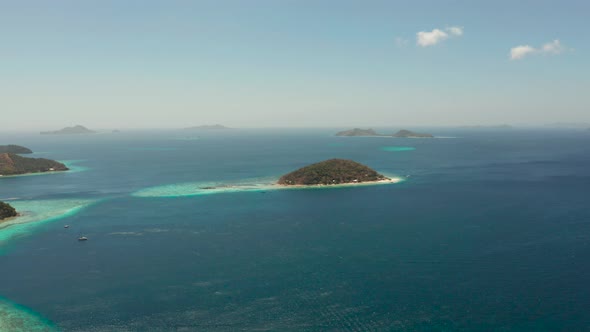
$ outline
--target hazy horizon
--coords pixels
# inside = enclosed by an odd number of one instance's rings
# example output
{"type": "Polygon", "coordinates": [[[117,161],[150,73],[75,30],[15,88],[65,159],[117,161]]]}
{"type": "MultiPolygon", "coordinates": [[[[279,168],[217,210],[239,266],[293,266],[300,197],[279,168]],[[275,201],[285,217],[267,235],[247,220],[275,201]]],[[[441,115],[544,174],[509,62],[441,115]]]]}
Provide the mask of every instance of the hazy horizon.
{"type": "Polygon", "coordinates": [[[54,130],[78,124],[94,129],[109,128],[177,128],[218,123],[231,127],[255,128],[437,126],[524,124],[541,126],[561,122],[590,123],[590,97],[585,91],[590,84],[588,60],[590,37],[582,32],[590,28],[587,18],[590,4],[583,1],[500,1],[492,3],[422,1],[418,3],[397,3],[385,1],[307,1],[281,2],[262,0],[248,3],[237,1],[156,1],[134,2],[104,1],[98,3],[66,1],[49,2],[37,1],[7,2],[0,4],[0,93],[3,125],[11,130],[54,130]]]}

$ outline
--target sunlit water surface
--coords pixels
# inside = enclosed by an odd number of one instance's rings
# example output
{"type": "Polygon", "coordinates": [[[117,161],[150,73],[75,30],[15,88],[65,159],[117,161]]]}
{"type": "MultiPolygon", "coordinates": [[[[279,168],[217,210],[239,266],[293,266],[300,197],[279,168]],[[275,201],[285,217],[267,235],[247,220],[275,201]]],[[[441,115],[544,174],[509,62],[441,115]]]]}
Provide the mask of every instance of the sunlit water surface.
{"type": "Polygon", "coordinates": [[[473,131],[430,128],[416,128],[448,139],[414,139],[333,137],[334,130],[227,130],[187,135],[182,131],[64,136],[1,134],[0,144],[22,144],[35,150],[37,156],[70,162],[75,171],[43,175],[0,178],[0,199],[12,203],[24,215],[0,226],[0,330],[127,331],[263,331],[468,331],[576,331],[590,329],[590,209],[588,203],[590,183],[590,133],[582,131],[523,130],[473,131]],[[386,174],[405,178],[401,183],[379,186],[356,186],[326,190],[268,190],[269,182],[300,166],[331,158],[351,158],[386,174]],[[219,191],[195,190],[210,185],[223,187],[219,191]]]}

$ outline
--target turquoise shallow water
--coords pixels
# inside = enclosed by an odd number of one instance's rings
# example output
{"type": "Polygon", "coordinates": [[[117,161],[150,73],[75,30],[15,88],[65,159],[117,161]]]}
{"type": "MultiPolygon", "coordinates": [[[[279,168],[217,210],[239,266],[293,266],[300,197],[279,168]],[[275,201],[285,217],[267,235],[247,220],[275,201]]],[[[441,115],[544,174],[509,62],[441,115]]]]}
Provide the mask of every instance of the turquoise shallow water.
{"type": "Polygon", "coordinates": [[[144,188],[131,194],[135,197],[160,197],[165,198],[198,196],[207,195],[246,192],[264,192],[278,190],[307,190],[330,189],[342,189],[348,187],[354,187],[374,185],[386,185],[398,183],[404,180],[395,175],[385,175],[396,182],[388,183],[366,183],[350,184],[334,186],[279,186],[275,183],[279,180],[275,178],[265,178],[238,180],[231,181],[205,182],[185,183],[173,184],[144,188]]]}
{"type": "Polygon", "coordinates": [[[590,134],[570,131],[458,131],[431,128],[423,131],[456,139],[399,141],[416,149],[408,153],[385,153],[382,148],[391,146],[391,138],[339,139],[331,136],[336,130],[231,131],[222,133],[204,133],[201,139],[190,141],[172,140],[179,132],[126,133],[72,138],[30,135],[0,136],[0,142],[21,143],[58,160],[77,160],[87,171],[0,179],[0,198],[9,199],[20,210],[29,211],[20,224],[0,229],[0,296],[0,323],[6,324],[21,316],[19,324],[68,331],[225,331],[248,330],[289,331],[583,331],[590,326],[586,308],[590,305],[590,249],[590,212],[587,202],[590,185],[590,134]],[[260,188],[288,171],[329,158],[348,158],[362,162],[385,174],[404,174],[405,181],[393,185],[344,187],[337,190],[269,190],[260,188]],[[210,185],[238,186],[219,190],[200,194],[199,187],[210,185]],[[85,242],[76,241],[81,234],[90,238],[85,242]]]}
{"type": "Polygon", "coordinates": [[[0,298],[0,331],[5,332],[16,332],[20,331],[25,332],[52,332],[57,331],[56,327],[50,322],[39,316],[39,315],[24,307],[0,298]]]}
{"type": "Polygon", "coordinates": [[[414,147],[400,146],[388,146],[384,147],[381,147],[381,150],[389,152],[395,152],[412,151],[416,149],[414,147]]]}
{"type": "Polygon", "coordinates": [[[1,248],[5,246],[8,241],[33,233],[35,228],[41,227],[43,224],[67,218],[79,212],[86,207],[94,203],[94,201],[87,199],[65,199],[61,200],[45,200],[23,201],[7,201],[22,215],[0,223],[0,250],[0,254],[2,253],[1,248]]]}
{"type": "MultiPolygon", "coordinates": [[[[6,251],[11,243],[21,238],[34,233],[36,229],[42,227],[47,223],[54,222],[74,215],[94,202],[90,200],[41,200],[37,201],[14,201],[8,202],[18,210],[21,216],[0,223],[0,255],[7,254],[6,251]]],[[[50,322],[36,313],[25,307],[0,298],[0,331],[4,332],[19,331],[57,331],[57,328],[50,322]]]]}
{"type": "Polygon", "coordinates": [[[187,183],[171,184],[146,188],[137,191],[131,194],[136,197],[180,197],[205,195],[254,191],[262,191],[280,189],[280,187],[273,186],[273,179],[250,179],[248,180],[239,180],[227,182],[220,181],[214,182],[201,182],[187,183]]]}

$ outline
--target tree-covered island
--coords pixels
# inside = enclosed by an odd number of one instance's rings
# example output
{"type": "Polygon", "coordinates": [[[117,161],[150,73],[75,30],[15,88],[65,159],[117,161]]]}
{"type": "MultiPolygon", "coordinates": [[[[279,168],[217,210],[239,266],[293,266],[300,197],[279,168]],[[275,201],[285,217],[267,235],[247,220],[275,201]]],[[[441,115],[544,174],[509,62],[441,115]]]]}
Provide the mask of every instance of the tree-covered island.
{"type": "Polygon", "coordinates": [[[329,185],[348,184],[368,182],[376,182],[392,180],[364,165],[351,160],[341,159],[331,159],[304,167],[283,176],[278,180],[278,184],[287,186],[294,185],[329,185]]]}
{"type": "Polygon", "coordinates": [[[18,215],[17,211],[10,205],[7,203],[0,201],[0,222],[1,220],[9,218],[14,217],[18,215]]]}
{"type": "Polygon", "coordinates": [[[96,133],[96,132],[85,127],[81,125],[75,125],[77,126],[70,127],[66,127],[62,129],[54,131],[45,131],[40,133],[40,134],[45,135],[59,135],[80,134],[91,134],[96,133]]]}
{"type": "Polygon", "coordinates": [[[17,175],[32,173],[36,173],[60,171],[67,171],[68,169],[64,164],[53,160],[42,158],[31,158],[23,157],[13,153],[0,153],[0,176],[17,175]]]}

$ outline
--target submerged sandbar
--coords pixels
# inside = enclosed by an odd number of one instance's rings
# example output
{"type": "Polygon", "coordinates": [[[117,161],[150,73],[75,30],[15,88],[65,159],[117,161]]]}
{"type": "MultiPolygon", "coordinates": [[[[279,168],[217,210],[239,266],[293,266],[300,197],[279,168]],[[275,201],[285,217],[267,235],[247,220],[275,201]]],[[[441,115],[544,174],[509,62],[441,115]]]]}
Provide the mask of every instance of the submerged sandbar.
{"type": "Polygon", "coordinates": [[[194,182],[164,185],[147,188],[134,192],[131,196],[140,197],[180,197],[251,191],[261,192],[274,190],[289,189],[333,188],[355,186],[392,184],[402,182],[402,178],[395,176],[386,176],[375,171],[366,166],[351,160],[339,159],[331,159],[325,161],[309,165],[277,178],[261,178],[246,180],[240,180],[220,182],[194,182]]]}
{"type": "Polygon", "coordinates": [[[84,199],[61,199],[59,200],[39,200],[17,201],[8,201],[18,212],[18,216],[5,219],[0,222],[0,248],[3,243],[16,237],[24,236],[31,233],[37,227],[48,222],[56,221],[74,215],[97,201],[96,200],[84,199]]]}
{"type": "Polygon", "coordinates": [[[274,182],[243,183],[237,182],[218,183],[206,182],[196,182],[172,184],[152,187],[142,189],[133,193],[132,196],[146,198],[168,198],[181,197],[200,196],[216,194],[244,192],[262,192],[278,190],[315,189],[345,188],[349,187],[379,185],[394,184],[404,180],[400,177],[393,176],[386,180],[382,180],[373,182],[350,183],[331,185],[281,185],[274,182]]]}

